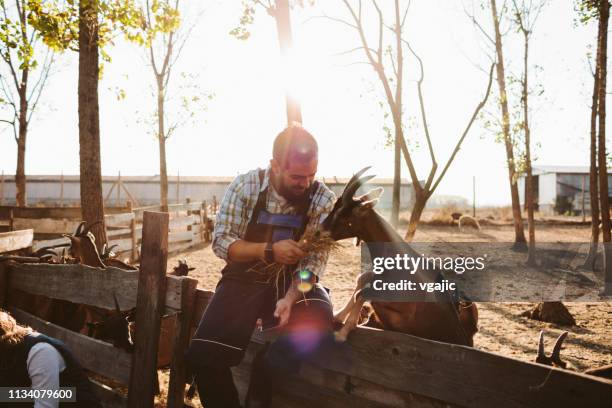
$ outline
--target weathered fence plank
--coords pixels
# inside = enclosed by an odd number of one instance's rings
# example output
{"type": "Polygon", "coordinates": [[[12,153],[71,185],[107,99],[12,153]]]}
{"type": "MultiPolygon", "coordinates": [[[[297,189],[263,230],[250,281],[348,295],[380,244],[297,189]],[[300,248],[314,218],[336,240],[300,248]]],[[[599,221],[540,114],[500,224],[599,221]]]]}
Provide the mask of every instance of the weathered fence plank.
{"type": "Polygon", "coordinates": [[[45,218],[41,219],[21,218],[14,218],[13,227],[15,230],[26,229],[33,229],[36,234],[56,234],[73,233],[79,225],[79,222],[66,219],[57,219],[45,218]]]}
{"type": "Polygon", "coordinates": [[[130,408],[145,407],[152,408],[154,400],[154,379],[157,374],[156,365],[159,337],[150,333],[159,333],[161,325],[161,318],[164,307],[166,281],[165,277],[167,264],[168,242],[168,230],[169,218],[167,213],[145,212],[143,225],[142,258],[141,271],[139,275],[136,315],[136,325],[139,329],[135,332],[135,343],[128,395],[128,404],[130,408]]]}
{"type": "Polygon", "coordinates": [[[34,231],[31,229],[27,229],[23,230],[20,230],[8,232],[0,233],[0,253],[6,252],[10,252],[31,247],[33,243],[33,239],[34,231]]]}
{"type": "Polygon", "coordinates": [[[191,321],[193,310],[193,305],[196,293],[197,280],[182,276],[181,281],[182,296],[181,301],[181,311],[175,334],[173,356],[171,367],[167,403],[168,408],[183,408],[185,385],[187,378],[187,371],[186,362],[183,357],[191,336],[191,321]]]}
{"type": "MultiPolygon", "coordinates": [[[[581,406],[604,407],[606,401],[612,401],[612,381],[599,379],[581,374],[522,361],[467,347],[432,341],[400,333],[363,328],[359,328],[352,333],[346,346],[317,358],[313,363],[316,367],[381,385],[389,389],[418,394],[461,406],[478,407],[499,407],[581,406]]],[[[255,335],[255,341],[266,341],[259,335],[255,335]]]]}
{"type": "MultiPolygon", "coordinates": [[[[112,310],[114,306],[113,293],[116,295],[122,310],[130,309],[136,306],[136,294],[138,290],[138,272],[111,267],[104,269],[77,264],[58,265],[54,264],[31,264],[25,263],[12,265],[9,281],[11,287],[28,293],[90,305],[112,310]]],[[[167,306],[175,311],[180,309],[181,289],[180,278],[173,276],[167,276],[165,300],[167,306]]]]}

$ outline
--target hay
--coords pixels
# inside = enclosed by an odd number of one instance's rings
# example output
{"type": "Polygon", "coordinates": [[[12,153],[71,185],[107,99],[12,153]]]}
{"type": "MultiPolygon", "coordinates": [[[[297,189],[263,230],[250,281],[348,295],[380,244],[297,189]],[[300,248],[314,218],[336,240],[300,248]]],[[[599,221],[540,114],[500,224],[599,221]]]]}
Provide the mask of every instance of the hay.
{"type": "MultiPolygon", "coordinates": [[[[341,247],[339,243],[333,239],[329,233],[318,230],[312,230],[306,232],[302,237],[299,242],[300,247],[309,255],[331,251],[335,251],[341,247]]],[[[278,289],[285,286],[286,273],[284,273],[286,269],[286,265],[274,262],[270,264],[260,261],[246,271],[250,273],[258,274],[258,281],[267,283],[274,282],[278,295],[278,289]],[[278,284],[282,281],[282,285],[278,284]]]]}

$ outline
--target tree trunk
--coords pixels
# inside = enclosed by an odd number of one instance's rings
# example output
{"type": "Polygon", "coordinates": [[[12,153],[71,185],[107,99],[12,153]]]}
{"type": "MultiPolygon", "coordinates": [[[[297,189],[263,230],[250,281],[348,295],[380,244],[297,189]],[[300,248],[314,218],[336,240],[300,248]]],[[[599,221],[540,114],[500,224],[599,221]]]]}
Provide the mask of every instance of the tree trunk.
{"type": "MultiPolygon", "coordinates": [[[[596,63],[592,98],[590,132],[590,163],[589,186],[589,190],[591,214],[591,242],[588,255],[584,263],[584,267],[594,270],[596,262],[600,230],[599,226],[600,222],[599,210],[599,206],[597,156],[597,114],[598,108],[599,74],[598,63],[596,63]]],[[[600,48],[598,44],[597,56],[596,60],[599,61],[600,48]]]]}
{"type": "MultiPolygon", "coordinates": [[[[16,202],[18,206],[23,207],[27,206],[25,165],[28,119],[28,100],[27,93],[29,74],[29,67],[26,63],[24,67],[21,71],[21,80],[18,88],[19,104],[19,114],[18,119],[19,123],[17,147],[18,147],[17,162],[17,166],[15,175],[16,191],[16,202]]],[[[23,2],[16,4],[18,9],[22,39],[27,43],[27,27],[26,4],[23,2]]]]}
{"type": "Polygon", "coordinates": [[[162,211],[167,212],[168,210],[168,181],[166,161],[166,143],[164,117],[164,94],[163,75],[157,76],[157,85],[158,89],[157,104],[158,128],[159,151],[160,171],[160,200],[162,211]]]}
{"type": "Polygon", "coordinates": [[[507,158],[508,172],[510,187],[515,233],[515,247],[523,247],[526,242],[520,207],[518,189],[516,178],[516,169],[513,148],[513,144],[510,133],[510,121],[505,79],[505,72],[501,32],[500,30],[496,4],[496,0],[491,0],[491,7],[493,20],[495,31],[495,42],[497,58],[496,71],[500,97],[500,104],[502,116],[502,129],[507,158]]]}
{"type": "MultiPolygon", "coordinates": [[[[274,15],[277,27],[281,55],[281,59],[285,62],[284,67],[288,71],[291,70],[290,61],[290,52],[292,44],[292,33],[288,0],[276,0],[276,6],[274,15]]],[[[286,92],[287,118],[289,126],[296,122],[302,124],[302,116],[300,104],[296,97],[287,88],[286,92]]],[[[291,73],[287,72],[287,76],[291,79],[291,73]]]]}
{"type": "Polygon", "coordinates": [[[19,91],[20,104],[18,137],[17,144],[17,166],[15,175],[16,191],[16,202],[18,206],[23,207],[27,206],[26,189],[25,160],[26,152],[27,128],[27,114],[28,108],[26,90],[27,78],[26,82],[22,83],[22,87],[19,91]]]}
{"type": "Polygon", "coordinates": [[[401,182],[401,151],[399,137],[402,137],[396,132],[394,140],[394,176],[393,181],[392,204],[390,222],[393,227],[397,228],[399,220],[400,204],[401,182]]]}
{"type": "Polygon", "coordinates": [[[606,114],[606,87],[607,65],[607,36],[609,13],[609,4],[608,0],[601,0],[599,14],[599,26],[598,41],[599,47],[598,51],[599,57],[598,63],[599,79],[598,102],[598,115],[599,123],[598,146],[599,188],[602,230],[602,236],[603,242],[611,242],[608,190],[607,163],[606,156],[606,128],[605,124],[606,114]]]}
{"type": "Polygon", "coordinates": [[[104,207],[102,189],[98,93],[99,68],[98,57],[98,25],[97,16],[98,4],[97,0],[82,0],[79,5],[79,67],[78,90],[79,138],[81,206],[83,220],[90,224],[100,222],[91,229],[96,241],[96,245],[99,251],[106,242],[106,234],[104,220],[104,207]]]}
{"type": "Polygon", "coordinates": [[[424,191],[415,191],[415,202],[412,209],[409,222],[408,229],[404,238],[407,242],[411,242],[414,238],[419,222],[426,204],[429,197],[424,191]]]}
{"type": "Polygon", "coordinates": [[[525,146],[526,176],[526,191],[525,198],[528,216],[528,223],[529,243],[527,265],[533,266],[536,264],[535,231],[534,217],[533,180],[531,163],[530,142],[529,111],[528,106],[528,67],[529,33],[524,30],[524,73],[522,97],[523,98],[524,118],[525,146]]]}

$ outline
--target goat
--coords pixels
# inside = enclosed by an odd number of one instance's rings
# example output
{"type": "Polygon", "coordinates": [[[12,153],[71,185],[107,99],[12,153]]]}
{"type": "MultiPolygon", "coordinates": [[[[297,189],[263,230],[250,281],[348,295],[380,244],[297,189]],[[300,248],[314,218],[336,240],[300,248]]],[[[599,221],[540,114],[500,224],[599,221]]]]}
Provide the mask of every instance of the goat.
{"type": "Polygon", "coordinates": [[[462,231],[464,226],[470,226],[480,231],[481,229],[480,225],[477,219],[471,216],[467,215],[461,215],[458,220],[458,227],[460,231],[462,231]]]}
{"type": "MultiPolygon", "coordinates": [[[[539,338],[537,355],[535,361],[537,363],[567,369],[567,363],[561,359],[560,354],[563,342],[569,333],[565,331],[556,339],[551,355],[547,356],[544,349],[544,331],[540,331],[539,338]]],[[[610,379],[612,379],[612,364],[611,364],[600,367],[587,369],[581,373],[585,374],[610,379]]]]}
{"type": "Polygon", "coordinates": [[[82,221],[78,226],[74,234],[64,234],[64,236],[70,239],[70,252],[73,257],[79,260],[79,263],[94,267],[105,268],[105,266],[101,259],[95,244],[95,239],[93,235],[90,231],[91,227],[102,222],[98,221],[87,226],[85,221],[82,221]]]}
{"type": "Polygon", "coordinates": [[[138,271],[139,269],[138,267],[129,264],[118,259],[116,254],[111,250],[119,245],[116,244],[111,246],[108,249],[106,244],[103,245],[102,252],[100,255],[102,261],[106,267],[114,267],[130,271],[138,271]]]}
{"type": "Polygon", "coordinates": [[[195,267],[189,267],[186,260],[184,259],[182,260],[178,260],[178,266],[175,266],[170,274],[170,275],[179,276],[187,276],[189,272],[195,269],[195,267]]]}
{"type": "Polygon", "coordinates": [[[100,321],[91,322],[87,322],[88,331],[87,335],[97,339],[110,342],[116,347],[121,348],[129,352],[132,352],[134,347],[130,333],[128,315],[121,312],[116,295],[113,292],[113,296],[115,305],[115,310],[106,314],[100,321]]]}
{"type": "MultiPolygon", "coordinates": [[[[475,304],[470,302],[462,303],[454,301],[449,293],[436,295],[436,302],[391,302],[371,301],[373,316],[381,328],[410,334],[433,340],[472,346],[474,335],[477,331],[478,312],[475,304]]],[[[397,245],[398,250],[405,251],[405,242],[393,228],[373,208],[382,193],[381,189],[374,190],[358,198],[352,197],[359,187],[374,176],[359,177],[370,167],[366,167],[354,175],[347,184],[342,194],[337,200],[332,210],[321,226],[323,231],[329,233],[332,239],[337,240],[355,237],[364,242],[386,242],[397,245]]],[[[359,276],[356,288],[350,300],[334,318],[337,322],[345,324],[335,335],[338,341],[345,341],[348,335],[358,324],[361,308],[365,301],[361,295],[362,288],[373,279],[373,273],[367,272],[359,276]]],[[[419,255],[409,246],[408,251],[411,256],[419,255]]]]}
{"type": "MultiPolygon", "coordinates": [[[[134,350],[134,344],[132,338],[132,332],[135,330],[134,325],[134,320],[135,308],[125,313],[121,311],[116,295],[113,292],[113,297],[115,305],[115,310],[108,313],[103,317],[101,321],[91,322],[87,322],[88,330],[88,336],[104,341],[111,342],[115,347],[123,349],[131,354],[134,350]]],[[[160,393],[159,380],[156,374],[155,379],[155,392],[158,396],[160,393]]]]}

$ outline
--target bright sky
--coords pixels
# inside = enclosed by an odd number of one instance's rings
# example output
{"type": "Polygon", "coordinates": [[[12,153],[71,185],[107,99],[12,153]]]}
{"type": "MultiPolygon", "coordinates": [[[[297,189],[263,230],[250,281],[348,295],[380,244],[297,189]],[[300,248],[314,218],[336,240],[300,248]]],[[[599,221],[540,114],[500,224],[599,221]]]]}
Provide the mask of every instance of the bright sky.
{"type": "MultiPolygon", "coordinates": [[[[268,163],[273,138],[286,124],[284,93],[275,23],[262,9],[258,10],[251,38],[244,43],[227,34],[237,24],[241,11],[240,1],[207,1],[175,68],[174,85],[187,86],[183,94],[193,94],[187,85],[196,83],[199,90],[216,95],[208,104],[208,110],[177,130],[167,145],[169,174],[187,175],[233,175],[268,163]],[[181,79],[181,71],[196,76],[191,82],[181,79]]],[[[339,0],[328,0],[316,6],[292,11],[296,53],[300,68],[296,70],[305,126],[318,138],[320,146],[319,176],[348,176],[368,164],[379,177],[393,176],[392,149],[384,147],[382,96],[380,83],[368,65],[351,63],[365,60],[362,49],[342,57],[334,54],[359,46],[357,34],[350,27],[325,19],[310,19],[323,14],[348,19],[347,11],[339,0]]],[[[536,165],[587,165],[590,93],[593,85],[585,55],[595,38],[595,26],[575,27],[573,2],[551,0],[537,23],[531,47],[532,62],[543,69],[532,81],[540,81],[546,93],[532,99],[532,137],[539,146],[535,147],[536,165]]],[[[406,25],[407,37],[425,63],[425,92],[427,115],[438,161],[442,167],[485,90],[487,61],[485,43],[465,14],[459,1],[413,0],[406,25]]],[[[114,60],[105,66],[100,88],[102,171],[104,175],[150,175],[159,173],[157,143],[143,119],[154,108],[153,77],[142,50],[119,39],[109,52],[114,60]],[[116,97],[117,89],[124,89],[127,97],[119,102],[116,97]]],[[[59,56],[58,73],[54,75],[44,95],[44,104],[34,118],[29,135],[26,174],[78,174],[77,55],[71,52],[59,56]]],[[[510,202],[503,146],[495,142],[493,136],[477,122],[436,193],[463,196],[472,200],[472,176],[476,176],[478,205],[502,205],[510,202]]],[[[423,138],[414,82],[409,83],[405,91],[405,117],[418,124],[407,129],[406,136],[414,151],[419,177],[425,179],[430,165],[423,138]]],[[[10,132],[0,133],[0,170],[13,175],[16,164],[16,145],[10,132]]],[[[507,59],[511,71],[520,76],[520,37],[510,32],[507,59]]],[[[408,79],[415,79],[419,68],[409,59],[404,73],[408,79]]],[[[192,22],[198,11],[195,3],[186,18],[192,22]]],[[[483,25],[490,29],[490,14],[484,14],[483,25]]],[[[177,98],[170,102],[174,111],[181,109],[177,98]]],[[[487,111],[498,113],[493,98],[487,111]]]]}

